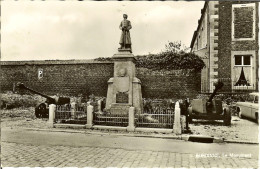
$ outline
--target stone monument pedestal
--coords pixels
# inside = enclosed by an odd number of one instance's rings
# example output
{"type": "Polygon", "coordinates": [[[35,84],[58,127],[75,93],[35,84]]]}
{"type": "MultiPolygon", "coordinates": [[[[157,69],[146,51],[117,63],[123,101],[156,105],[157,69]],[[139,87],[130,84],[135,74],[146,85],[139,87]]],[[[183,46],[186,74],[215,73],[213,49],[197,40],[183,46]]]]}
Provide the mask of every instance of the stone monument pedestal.
{"type": "Polygon", "coordinates": [[[135,113],[141,113],[143,109],[142,97],[141,90],[141,81],[137,78],[135,76],[135,59],[133,54],[132,54],[130,49],[118,49],[118,53],[114,54],[112,58],[114,61],[114,77],[110,78],[108,82],[108,88],[106,102],[106,109],[110,110],[111,114],[125,113],[126,115],[128,112],[130,107],[134,107],[135,109],[135,113]]]}

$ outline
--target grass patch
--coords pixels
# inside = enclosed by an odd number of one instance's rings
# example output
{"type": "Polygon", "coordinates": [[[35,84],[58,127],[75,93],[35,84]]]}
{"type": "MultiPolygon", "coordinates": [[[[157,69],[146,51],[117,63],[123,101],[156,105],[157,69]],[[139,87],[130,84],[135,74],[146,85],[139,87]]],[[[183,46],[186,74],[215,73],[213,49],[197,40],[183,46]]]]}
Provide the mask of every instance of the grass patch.
{"type": "Polygon", "coordinates": [[[40,103],[45,102],[46,99],[38,95],[26,95],[28,94],[22,95],[10,92],[8,93],[2,93],[1,96],[1,109],[5,109],[22,108],[35,107],[36,105],[40,103]]]}

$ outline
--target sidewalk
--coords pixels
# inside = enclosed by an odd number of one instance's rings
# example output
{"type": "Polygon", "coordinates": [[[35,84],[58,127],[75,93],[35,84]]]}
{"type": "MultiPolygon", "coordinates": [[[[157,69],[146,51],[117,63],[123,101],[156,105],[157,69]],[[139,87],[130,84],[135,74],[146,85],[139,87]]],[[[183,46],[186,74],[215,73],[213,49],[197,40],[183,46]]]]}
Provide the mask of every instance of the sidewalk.
{"type": "MultiPolygon", "coordinates": [[[[24,112],[20,114],[25,114],[27,116],[14,117],[10,117],[6,116],[1,119],[1,128],[25,128],[29,130],[45,130],[49,131],[72,132],[78,132],[93,133],[93,134],[97,133],[108,134],[125,135],[139,137],[169,138],[174,139],[179,139],[188,140],[189,136],[201,136],[214,137],[214,140],[218,142],[238,143],[259,144],[258,137],[258,124],[252,122],[245,119],[240,119],[234,116],[232,118],[232,126],[223,126],[223,123],[218,121],[212,122],[199,122],[193,123],[189,125],[193,134],[184,134],[180,136],[177,136],[173,133],[160,133],[134,132],[118,131],[108,130],[110,129],[102,130],[97,130],[83,129],[79,128],[75,129],[61,128],[62,129],[53,128],[49,128],[47,124],[47,119],[38,119],[31,115],[35,111],[31,108],[23,110],[12,110],[13,114],[18,114],[15,111],[19,112],[22,111],[24,112]]],[[[4,114],[10,114],[9,110],[3,110],[5,111],[9,111],[4,114]]]]}
{"type": "Polygon", "coordinates": [[[206,121],[198,121],[194,123],[190,124],[190,126],[191,130],[194,135],[200,135],[213,136],[219,138],[224,139],[225,142],[236,143],[259,143],[259,138],[258,140],[259,134],[259,125],[255,122],[251,121],[247,119],[240,119],[240,118],[236,116],[232,116],[231,126],[224,126],[222,121],[212,121],[214,122],[206,121]]]}
{"type": "MultiPolygon", "coordinates": [[[[197,135],[187,135],[189,134],[176,135],[173,133],[164,133],[144,132],[130,132],[119,130],[99,130],[83,129],[57,128],[46,128],[42,129],[38,128],[19,128],[22,129],[30,131],[43,131],[52,132],[71,133],[81,133],[85,134],[104,135],[126,136],[131,137],[140,137],[153,138],[172,139],[189,141],[189,138],[198,138],[202,140],[197,142],[203,142],[204,139],[211,138],[213,143],[224,143],[222,142],[231,143],[250,144],[259,144],[258,142],[254,142],[233,140],[224,140],[220,138],[207,136],[197,135]]],[[[5,129],[13,129],[9,127],[5,129]]]]}

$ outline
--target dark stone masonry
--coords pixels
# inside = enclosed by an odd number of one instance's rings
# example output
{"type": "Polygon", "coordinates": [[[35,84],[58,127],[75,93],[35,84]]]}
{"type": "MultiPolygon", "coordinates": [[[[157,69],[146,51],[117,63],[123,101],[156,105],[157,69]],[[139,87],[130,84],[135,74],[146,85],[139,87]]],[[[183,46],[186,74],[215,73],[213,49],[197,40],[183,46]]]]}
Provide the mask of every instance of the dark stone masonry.
{"type": "Polygon", "coordinates": [[[235,8],[234,11],[235,18],[234,21],[234,28],[235,38],[251,38],[253,35],[253,8],[245,7],[243,8],[235,8]]]}
{"type": "MultiPolygon", "coordinates": [[[[254,23],[252,17],[252,8],[239,8],[234,11],[238,16],[234,19],[235,29],[235,38],[246,38],[252,36],[252,27],[255,23],[256,35],[255,40],[250,40],[232,41],[231,33],[232,29],[232,16],[232,4],[240,4],[253,3],[253,1],[247,1],[249,2],[243,1],[239,2],[223,1],[219,1],[219,29],[218,34],[219,32],[218,47],[219,51],[218,58],[219,65],[218,78],[231,78],[231,56],[231,51],[242,51],[255,50],[256,52],[255,56],[256,56],[255,60],[256,64],[256,72],[258,72],[258,50],[259,46],[258,41],[258,34],[259,30],[258,26],[259,20],[259,13],[257,12],[256,13],[256,19],[254,23]],[[238,14],[242,12],[241,16],[238,14]],[[244,24],[238,24],[242,22],[244,24]]],[[[258,3],[256,3],[256,11],[259,9],[258,3]]],[[[258,76],[257,79],[258,82],[258,76]]]]}
{"type": "MultiPolygon", "coordinates": [[[[109,78],[113,76],[113,72],[114,66],[113,62],[104,62],[88,60],[70,60],[58,61],[52,60],[54,61],[27,61],[1,62],[1,92],[12,91],[16,82],[22,82],[27,86],[38,91],[49,95],[53,95],[57,94],[62,95],[77,96],[81,94],[88,96],[92,94],[96,96],[101,96],[106,97],[109,78]],[[38,71],[43,70],[43,77],[38,77],[38,71]]],[[[201,82],[200,73],[193,72],[189,70],[156,71],[142,68],[136,68],[136,77],[141,80],[142,92],[143,98],[170,98],[174,99],[187,98],[194,98],[200,91],[201,82]]]]}

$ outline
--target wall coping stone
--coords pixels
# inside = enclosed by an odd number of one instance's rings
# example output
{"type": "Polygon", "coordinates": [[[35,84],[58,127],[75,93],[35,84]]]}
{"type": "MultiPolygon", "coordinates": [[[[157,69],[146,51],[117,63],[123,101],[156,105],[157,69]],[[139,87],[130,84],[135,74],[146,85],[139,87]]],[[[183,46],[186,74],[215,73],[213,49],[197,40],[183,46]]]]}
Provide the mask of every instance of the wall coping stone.
{"type": "Polygon", "coordinates": [[[83,60],[78,60],[72,59],[74,60],[36,60],[20,61],[1,61],[0,64],[1,66],[16,65],[60,65],[83,64],[101,63],[115,63],[112,61],[97,61],[93,59],[83,60]]]}

